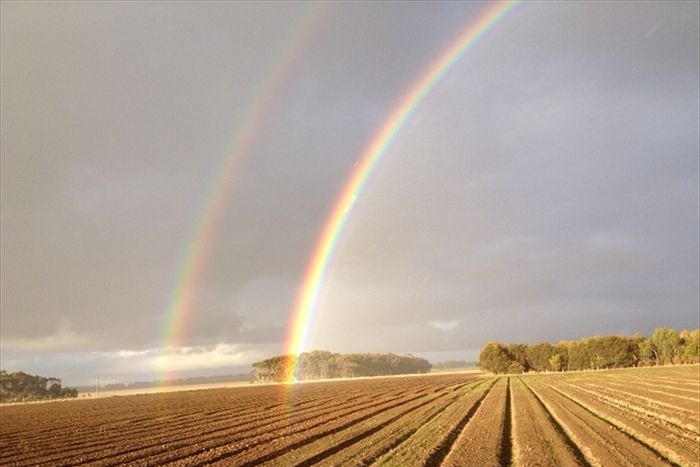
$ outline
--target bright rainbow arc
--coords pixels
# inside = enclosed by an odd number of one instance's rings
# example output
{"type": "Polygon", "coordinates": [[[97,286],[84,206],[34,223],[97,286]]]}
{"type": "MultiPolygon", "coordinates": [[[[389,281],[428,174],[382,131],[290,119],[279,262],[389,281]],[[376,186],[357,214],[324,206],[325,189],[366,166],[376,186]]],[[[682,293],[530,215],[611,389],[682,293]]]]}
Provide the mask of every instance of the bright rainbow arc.
{"type": "Polygon", "coordinates": [[[195,301],[197,287],[205,270],[210,251],[215,239],[219,222],[227,202],[233,191],[238,170],[256,137],[274,99],[309,40],[321,15],[322,5],[318,4],[308,10],[281,43],[289,45],[283,46],[277,58],[273,60],[267,72],[246,106],[241,124],[234,135],[230,150],[215,171],[215,178],[204,199],[203,206],[189,240],[186,250],[179,267],[175,284],[165,315],[162,337],[162,346],[167,352],[159,362],[162,379],[166,379],[168,375],[168,357],[173,355],[177,347],[183,340],[190,323],[192,308],[195,301]]]}
{"type": "MultiPolygon", "coordinates": [[[[295,302],[287,335],[286,354],[299,355],[305,351],[311,325],[322,283],[329,263],[354,203],[384,154],[411,115],[430,92],[476,42],[508,13],[519,1],[496,2],[485,9],[475,21],[469,23],[464,29],[414,83],[403,96],[360,155],[358,162],[342,188],[325,223],[306,270],[303,281],[295,302]]],[[[287,380],[294,380],[294,365],[287,369],[287,380]]]]}

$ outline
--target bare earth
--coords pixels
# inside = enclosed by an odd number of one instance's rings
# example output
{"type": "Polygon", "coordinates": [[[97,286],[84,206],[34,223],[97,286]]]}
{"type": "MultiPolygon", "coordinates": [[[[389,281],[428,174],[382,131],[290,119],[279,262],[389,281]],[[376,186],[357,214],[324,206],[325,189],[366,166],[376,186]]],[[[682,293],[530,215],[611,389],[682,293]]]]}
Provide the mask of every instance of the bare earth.
{"type": "Polygon", "coordinates": [[[468,372],[299,384],[234,387],[0,407],[0,465],[105,466],[136,465],[196,466],[201,465],[299,465],[384,465],[465,466],[514,465],[535,466],[614,465],[647,466],[668,465],[698,466],[700,453],[700,366],[691,366],[534,375],[484,376],[468,372]]]}

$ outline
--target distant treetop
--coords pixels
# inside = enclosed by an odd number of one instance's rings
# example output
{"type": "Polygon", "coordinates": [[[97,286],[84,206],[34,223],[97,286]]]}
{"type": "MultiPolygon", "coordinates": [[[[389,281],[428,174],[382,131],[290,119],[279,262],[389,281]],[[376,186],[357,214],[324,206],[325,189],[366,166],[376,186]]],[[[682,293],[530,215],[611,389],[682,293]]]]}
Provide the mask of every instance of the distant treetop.
{"type": "Polygon", "coordinates": [[[74,398],[78,396],[78,391],[75,389],[61,387],[61,380],[57,378],[32,375],[22,372],[9,373],[4,370],[0,370],[0,402],[13,402],[52,399],[74,398]]]}
{"type": "Polygon", "coordinates": [[[678,332],[670,328],[656,328],[651,337],[643,337],[638,333],[632,336],[609,335],[583,338],[577,341],[561,341],[555,345],[545,342],[532,345],[520,344],[503,344],[496,342],[487,343],[481,350],[479,358],[479,367],[484,371],[494,373],[522,373],[532,371],[566,371],[598,369],[700,362],[700,328],[692,331],[685,330],[678,332]]]}
{"type": "Polygon", "coordinates": [[[287,379],[290,367],[295,368],[294,375],[296,380],[308,380],[368,376],[377,376],[407,374],[426,373],[430,371],[432,365],[425,359],[410,355],[382,354],[339,354],[319,350],[303,353],[299,356],[283,355],[274,357],[254,363],[252,374],[255,382],[281,382],[287,379]]]}

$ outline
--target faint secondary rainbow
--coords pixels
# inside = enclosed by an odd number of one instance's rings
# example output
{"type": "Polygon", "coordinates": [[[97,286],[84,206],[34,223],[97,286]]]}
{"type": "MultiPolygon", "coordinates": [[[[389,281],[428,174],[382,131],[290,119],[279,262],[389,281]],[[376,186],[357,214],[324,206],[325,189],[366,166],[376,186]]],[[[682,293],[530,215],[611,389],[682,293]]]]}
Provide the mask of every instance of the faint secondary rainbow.
{"type": "Polygon", "coordinates": [[[282,46],[276,59],[272,61],[256,89],[252,94],[243,113],[242,123],[236,128],[230,148],[214,172],[214,177],[207,190],[199,215],[189,238],[185,252],[180,262],[175,282],[164,317],[161,345],[168,353],[162,356],[157,364],[164,380],[171,366],[170,361],[183,341],[189,325],[198,285],[205,270],[210,251],[215,239],[221,217],[234,188],[239,167],[249,151],[274,99],[309,40],[324,10],[323,4],[312,4],[281,42],[282,46]]]}
{"type": "MultiPolygon", "coordinates": [[[[462,31],[430,65],[408,89],[361,153],[354,169],[347,179],[328,216],[315,246],[295,302],[288,328],[285,350],[287,354],[298,355],[305,351],[316,305],[324,276],[340,235],[354,204],[381,158],[411,115],[430,92],[476,42],[505,16],[518,2],[514,1],[496,2],[485,8],[477,19],[468,23],[462,31]]],[[[294,367],[287,369],[287,380],[294,380],[294,367]]]]}

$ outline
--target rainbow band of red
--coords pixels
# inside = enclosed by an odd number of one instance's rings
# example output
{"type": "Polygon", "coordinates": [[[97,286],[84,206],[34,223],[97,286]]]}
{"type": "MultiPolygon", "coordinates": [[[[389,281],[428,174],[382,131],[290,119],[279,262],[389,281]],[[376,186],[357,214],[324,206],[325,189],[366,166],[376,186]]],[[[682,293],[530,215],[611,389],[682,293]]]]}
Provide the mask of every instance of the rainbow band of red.
{"type": "MultiPolygon", "coordinates": [[[[342,188],[324,225],[309,262],[289,322],[286,343],[286,354],[299,355],[305,351],[310,329],[323,279],[341,233],[354,204],[381,158],[411,115],[430,92],[477,41],[503,18],[519,2],[515,1],[495,2],[486,8],[475,21],[470,22],[429,67],[423,72],[402,97],[389,116],[374,135],[359,157],[358,162],[342,188]]],[[[294,367],[288,369],[287,380],[294,380],[294,367]]]]}

